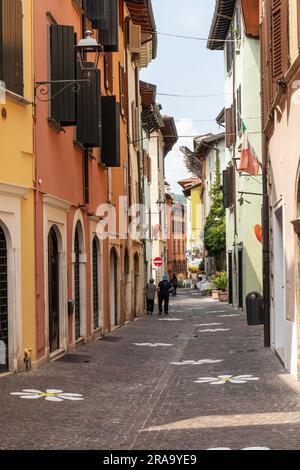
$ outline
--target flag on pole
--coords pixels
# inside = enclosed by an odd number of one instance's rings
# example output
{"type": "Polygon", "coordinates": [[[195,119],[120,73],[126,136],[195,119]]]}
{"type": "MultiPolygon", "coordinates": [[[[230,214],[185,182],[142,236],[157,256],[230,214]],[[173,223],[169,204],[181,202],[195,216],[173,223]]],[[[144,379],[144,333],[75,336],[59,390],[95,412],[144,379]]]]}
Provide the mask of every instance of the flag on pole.
{"type": "Polygon", "coordinates": [[[247,173],[253,176],[258,176],[260,164],[254,150],[249,141],[248,135],[246,131],[244,134],[242,150],[241,152],[240,171],[246,172],[247,173]]]}

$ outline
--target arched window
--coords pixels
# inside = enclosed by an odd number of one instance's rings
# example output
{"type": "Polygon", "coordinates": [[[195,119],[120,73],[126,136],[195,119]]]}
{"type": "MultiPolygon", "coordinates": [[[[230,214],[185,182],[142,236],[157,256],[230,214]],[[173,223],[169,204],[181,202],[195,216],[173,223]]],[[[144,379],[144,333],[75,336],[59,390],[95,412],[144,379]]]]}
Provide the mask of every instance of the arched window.
{"type": "Polygon", "coordinates": [[[8,273],[7,264],[7,246],[5,234],[1,226],[0,227],[0,372],[4,372],[9,369],[8,356],[8,286],[7,271],[8,273]]]}
{"type": "Polygon", "coordinates": [[[48,276],[49,310],[49,340],[50,352],[53,352],[59,349],[60,345],[59,336],[59,264],[58,241],[56,233],[54,228],[52,227],[49,233],[48,240],[48,276]]]}
{"type": "Polygon", "coordinates": [[[92,264],[93,268],[92,272],[93,280],[93,313],[94,325],[94,329],[97,329],[99,326],[99,253],[98,244],[95,236],[93,241],[92,254],[92,264]]]}
{"type": "Polygon", "coordinates": [[[75,258],[74,271],[74,277],[75,309],[75,341],[81,337],[81,319],[80,296],[80,253],[79,230],[79,224],[77,224],[75,232],[74,247],[75,258]]]}

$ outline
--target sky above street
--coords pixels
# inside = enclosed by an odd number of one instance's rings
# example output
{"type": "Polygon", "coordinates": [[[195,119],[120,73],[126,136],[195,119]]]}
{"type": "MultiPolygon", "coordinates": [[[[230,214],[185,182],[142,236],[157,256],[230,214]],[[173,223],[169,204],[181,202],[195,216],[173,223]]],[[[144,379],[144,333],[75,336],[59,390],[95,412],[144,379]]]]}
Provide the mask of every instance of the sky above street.
{"type": "MultiPolygon", "coordinates": [[[[175,118],[179,136],[194,136],[212,132],[218,132],[219,128],[214,120],[224,106],[223,91],[224,87],[223,64],[223,52],[206,50],[206,41],[170,37],[158,34],[158,56],[141,75],[141,79],[157,85],[157,93],[164,93],[190,95],[210,95],[215,94],[220,96],[201,98],[185,98],[157,96],[157,100],[163,107],[162,114],[171,115],[175,118]]],[[[215,5],[215,0],[184,0],[152,0],[156,23],[158,32],[187,36],[208,38],[208,36],[215,5]]],[[[179,147],[183,145],[193,148],[193,137],[181,137],[178,143],[166,159],[166,179],[170,184],[173,192],[181,194],[181,188],[176,182],[188,176],[179,147]]]]}

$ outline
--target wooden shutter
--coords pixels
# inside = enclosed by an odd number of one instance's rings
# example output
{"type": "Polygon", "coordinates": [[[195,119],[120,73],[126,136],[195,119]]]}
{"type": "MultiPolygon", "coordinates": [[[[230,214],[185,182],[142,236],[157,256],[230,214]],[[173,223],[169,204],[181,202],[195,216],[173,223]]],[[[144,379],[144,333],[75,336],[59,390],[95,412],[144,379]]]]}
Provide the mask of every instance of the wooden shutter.
{"type": "Polygon", "coordinates": [[[123,67],[123,72],[122,76],[123,84],[124,104],[124,114],[126,119],[128,120],[128,114],[129,108],[128,110],[129,105],[128,100],[128,76],[123,67]]]}
{"type": "Polygon", "coordinates": [[[109,167],[120,167],[120,104],[116,100],[116,96],[106,96],[102,98],[102,120],[103,138],[101,155],[101,159],[102,163],[109,167]]]}
{"type": "Polygon", "coordinates": [[[1,0],[0,5],[0,19],[1,23],[0,30],[1,37],[0,44],[0,49],[2,46],[2,53],[0,53],[0,77],[5,83],[7,89],[21,96],[24,94],[23,73],[23,23],[22,0],[1,0]]]}
{"type": "Polygon", "coordinates": [[[240,132],[242,125],[242,109],[241,92],[241,86],[240,84],[237,90],[237,131],[240,132]]]}
{"type": "Polygon", "coordinates": [[[271,51],[271,26],[270,3],[271,0],[265,0],[264,4],[264,8],[263,15],[260,27],[261,67],[261,103],[262,119],[263,127],[265,127],[268,121],[271,109],[271,105],[273,92],[272,88],[271,51]]]}
{"type": "Polygon", "coordinates": [[[129,19],[127,31],[128,31],[127,45],[130,52],[135,53],[140,53],[141,51],[142,41],[142,37],[141,27],[140,25],[136,25],[130,20],[129,19]]]}
{"type": "MultiPolygon", "coordinates": [[[[77,97],[77,140],[86,147],[91,148],[100,148],[102,143],[102,123],[101,100],[101,76],[99,69],[95,73],[91,74],[90,83],[83,83],[77,97]]],[[[81,71],[81,79],[84,75],[81,71]]]]}
{"type": "MultiPolygon", "coordinates": [[[[74,46],[75,38],[73,26],[65,26],[53,24],[50,27],[50,49],[51,71],[51,81],[64,80],[75,80],[75,53],[74,46]]],[[[59,93],[51,102],[51,118],[54,119],[63,126],[71,126],[76,124],[76,97],[71,86],[62,92],[58,93],[67,85],[64,83],[62,84],[52,84],[51,89],[52,97],[59,93]]]]}
{"type": "Polygon", "coordinates": [[[105,88],[111,93],[113,93],[113,53],[109,52],[105,54],[104,61],[104,76],[105,88]]]}
{"type": "Polygon", "coordinates": [[[99,39],[104,48],[104,52],[118,52],[118,38],[119,18],[118,14],[119,0],[86,0],[86,13],[92,24],[93,28],[99,30],[99,39]]]}
{"type": "Polygon", "coordinates": [[[233,130],[232,126],[233,122],[232,113],[232,108],[227,108],[226,110],[225,108],[225,112],[226,132],[226,147],[229,148],[232,146],[233,142],[233,130]]]}
{"type": "Polygon", "coordinates": [[[227,178],[228,198],[228,202],[229,208],[235,204],[235,167],[234,165],[230,165],[232,166],[228,167],[227,178]]]}
{"type": "Polygon", "coordinates": [[[119,0],[119,25],[122,29],[123,31],[124,27],[124,0],[119,0]]]}
{"type": "Polygon", "coordinates": [[[233,104],[231,110],[232,124],[232,143],[235,144],[236,142],[236,134],[237,130],[236,117],[237,112],[236,111],[236,100],[234,96],[234,99],[233,104]]]}
{"type": "Polygon", "coordinates": [[[136,104],[133,100],[132,105],[132,110],[131,108],[132,116],[132,141],[135,147],[138,148],[139,148],[140,143],[139,140],[140,136],[139,131],[139,112],[138,114],[139,109],[136,105],[136,104]]]}
{"type": "Polygon", "coordinates": [[[151,158],[152,157],[148,156],[148,181],[151,185],[152,179],[152,163],[151,158]]]}
{"type": "Polygon", "coordinates": [[[120,103],[120,108],[122,116],[124,116],[127,120],[128,118],[128,90],[127,75],[126,73],[123,65],[119,64],[119,83],[120,103]]]}
{"type": "Polygon", "coordinates": [[[271,20],[272,56],[272,68],[273,90],[273,94],[277,93],[278,85],[278,81],[284,76],[288,69],[289,62],[288,53],[288,7],[287,0],[272,0],[271,20]]]}
{"type": "Polygon", "coordinates": [[[224,170],[223,173],[223,205],[225,209],[229,207],[228,202],[228,195],[227,178],[227,174],[228,170],[224,170]]]}

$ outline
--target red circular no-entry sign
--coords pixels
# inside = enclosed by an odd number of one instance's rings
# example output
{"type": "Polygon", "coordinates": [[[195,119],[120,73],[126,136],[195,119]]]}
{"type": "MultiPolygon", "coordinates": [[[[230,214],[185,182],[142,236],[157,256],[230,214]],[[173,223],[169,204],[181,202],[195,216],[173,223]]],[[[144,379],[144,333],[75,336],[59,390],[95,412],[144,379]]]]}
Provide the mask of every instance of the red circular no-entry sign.
{"type": "Polygon", "coordinates": [[[163,259],[160,257],[156,257],[153,262],[156,267],[161,267],[163,264],[163,259]]]}

